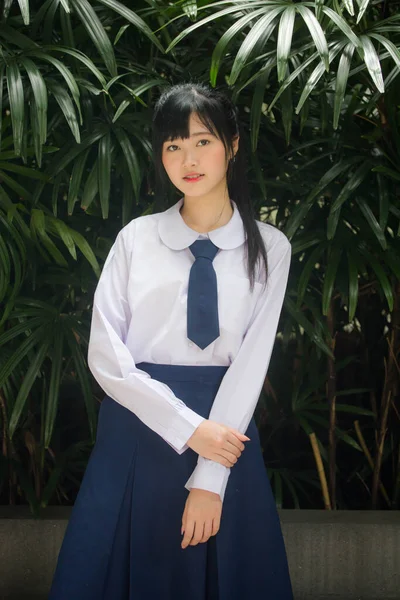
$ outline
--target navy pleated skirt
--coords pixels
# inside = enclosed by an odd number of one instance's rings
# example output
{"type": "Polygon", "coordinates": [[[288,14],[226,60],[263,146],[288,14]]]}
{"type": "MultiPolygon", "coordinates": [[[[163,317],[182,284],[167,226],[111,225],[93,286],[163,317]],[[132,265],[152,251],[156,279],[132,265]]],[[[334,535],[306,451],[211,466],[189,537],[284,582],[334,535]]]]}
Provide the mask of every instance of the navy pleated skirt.
{"type": "MultiPolygon", "coordinates": [[[[96,441],[65,533],[52,583],[49,600],[293,600],[292,591],[285,549],[277,510],[262,456],[258,432],[253,418],[246,433],[251,440],[231,471],[224,498],[220,528],[217,534],[204,543],[182,549],[181,523],[188,492],[184,486],[197,463],[197,454],[189,448],[180,455],[125,407],[106,395],[100,407],[96,441]]],[[[190,408],[207,418],[227,367],[172,365],[140,363],[138,367],[169,386],[190,408]]]]}

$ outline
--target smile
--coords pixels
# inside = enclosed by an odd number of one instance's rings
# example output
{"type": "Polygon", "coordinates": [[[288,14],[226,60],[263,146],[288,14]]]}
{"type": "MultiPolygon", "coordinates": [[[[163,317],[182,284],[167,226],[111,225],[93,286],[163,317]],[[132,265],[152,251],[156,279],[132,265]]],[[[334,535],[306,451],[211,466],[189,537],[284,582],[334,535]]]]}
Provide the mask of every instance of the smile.
{"type": "Polygon", "coordinates": [[[200,180],[203,176],[204,175],[199,175],[197,176],[190,176],[184,177],[184,180],[188,182],[196,182],[200,180]]]}

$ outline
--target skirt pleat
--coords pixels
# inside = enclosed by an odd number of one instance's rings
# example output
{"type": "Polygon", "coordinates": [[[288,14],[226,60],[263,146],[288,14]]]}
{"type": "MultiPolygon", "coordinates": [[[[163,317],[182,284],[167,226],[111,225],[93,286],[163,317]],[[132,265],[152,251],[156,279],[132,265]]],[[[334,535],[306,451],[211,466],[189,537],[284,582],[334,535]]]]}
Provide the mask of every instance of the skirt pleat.
{"type": "MultiPolygon", "coordinates": [[[[285,549],[278,514],[263,460],[257,428],[253,418],[246,433],[251,439],[231,473],[226,490],[219,532],[205,543],[181,549],[181,523],[188,492],[184,486],[197,463],[198,455],[189,448],[179,455],[159,436],[140,421],[134,414],[106,395],[100,407],[96,441],[64,536],[48,600],[293,600],[285,549]]],[[[140,363],[138,367],[169,386],[190,408],[207,418],[227,367],[167,365],[140,363]]]]}

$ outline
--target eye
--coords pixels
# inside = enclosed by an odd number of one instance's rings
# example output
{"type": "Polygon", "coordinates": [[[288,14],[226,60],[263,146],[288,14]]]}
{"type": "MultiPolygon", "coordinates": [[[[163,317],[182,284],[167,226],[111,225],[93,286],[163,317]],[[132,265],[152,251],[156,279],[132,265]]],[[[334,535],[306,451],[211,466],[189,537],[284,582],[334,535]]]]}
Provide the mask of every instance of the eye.
{"type": "MultiPolygon", "coordinates": [[[[198,144],[200,144],[200,142],[206,142],[206,144],[207,146],[210,142],[210,140],[206,139],[202,139],[200,140],[199,140],[198,144]]],[[[166,147],[167,152],[168,151],[170,151],[170,148],[176,148],[177,146],[173,144],[166,147]]],[[[171,151],[174,152],[174,150],[171,151]]]]}

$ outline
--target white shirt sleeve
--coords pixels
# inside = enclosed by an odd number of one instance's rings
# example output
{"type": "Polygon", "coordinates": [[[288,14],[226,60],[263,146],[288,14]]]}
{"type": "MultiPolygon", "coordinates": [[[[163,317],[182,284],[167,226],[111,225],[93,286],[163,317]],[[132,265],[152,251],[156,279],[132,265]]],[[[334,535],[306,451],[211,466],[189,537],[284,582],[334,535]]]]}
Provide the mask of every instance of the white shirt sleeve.
{"type": "MultiPolygon", "coordinates": [[[[267,253],[269,271],[266,288],[261,294],[256,304],[252,318],[239,351],[223,378],[209,415],[210,420],[238,429],[241,433],[245,433],[253,415],[268,368],[275,340],[277,328],[287,285],[291,256],[291,244],[283,234],[267,253]]],[[[199,456],[197,465],[185,486],[188,490],[198,488],[218,493],[223,501],[231,469],[209,459],[199,456]]]]}
{"type": "Polygon", "coordinates": [[[127,294],[127,290],[129,275],[130,251],[126,246],[122,230],[118,236],[108,256],[95,292],[88,352],[88,365],[95,378],[107,395],[131,411],[144,423],[161,437],[180,454],[188,448],[186,442],[204,418],[184,404],[167,385],[154,379],[146,372],[137,368],[132,354],[124,343],[131,317],[127,294]]]}

